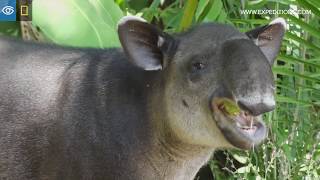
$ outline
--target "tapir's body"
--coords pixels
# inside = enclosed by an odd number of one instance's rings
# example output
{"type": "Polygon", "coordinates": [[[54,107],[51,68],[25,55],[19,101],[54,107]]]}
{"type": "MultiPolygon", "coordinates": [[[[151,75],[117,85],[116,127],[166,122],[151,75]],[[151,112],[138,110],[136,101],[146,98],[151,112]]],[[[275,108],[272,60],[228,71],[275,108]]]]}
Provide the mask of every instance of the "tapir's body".
{"type": "MultiPolygon", "coordinates": [[[[161,101],[155,102],[153,107],[148,95],[155,92],[155,98],[161,98],[161,84],[153,84],[152,77],[158,72],[146,72],[130,64],[125,58],[124,54],[118,49],[102,50],[61,48],[53,46],[22,42],[1,38],[0,43],[0,103],[0,150],[0,177],[11,179],[115,179],[141,179],[160,178],[170,171],[164,172],[151,172],[153,161],[157,160],[152,157],[155,152],[159,153],[159,158],[164,158],[158,151],[162,150],[152,129],[149,111],[152,107],[154,113],[161,109],[161,101]],[[142,171],[146,175],[141,175],[142,171]]],[[[183,164],[173,164],[174,168],[181,169],[181,175],[194,176],[198,167],[183,169],[183,164]]],[[[211,150],[204,155],[196,165],[201,166],[210,156],[211,150]]],[[[159,114],[159,118],[166,118],[159,114]]]]}
{"type": "Polygon", "coordinates": [[[147,153],[148,149],[135,149],[147,142],[150,129],[147,119],[145,89],[150,88],[143,71],[129,64],[124,58],[123,53],[116,49],[105,51],[66,49],[29,43],[24,43],[1,38],[0,43],[0,95],[0,120],[1,124],[0,133],[0,177],[11,179],[28,179],[34,177],[40,177],[44,179],[103,179],[111,175],[117,176],[121,179],[133,179],[130,166],[136,164],[141,155],[147,153]]]}
{"type": "MultiPolygon", "coordinates": [[[[185,180],[192,179],[200,167],[208,161],[214,149],[221,147],[231,147],[230,143],[236,147],[245,148],[260,141],[245,135],[230,140],[231,135],[238,131],[234,131],[229,127],[217,127],[211,117],[211,113],[203,115],[202,112],[210,112],[208,104],[211,100],[201,101],[206,98],[212,98],[211,93],[217,91],[222,96],[221,87],[217,85],[209,88],[213,92],[201,93],[197,89],[195,83],[201,79],[200,74],[190,74],[192,84],[185,84],[181,86],[194,88],[189,90],[185,88],[178,90],[172,89],[178,82],[178,75],[173,74],[176,70],[175,66],[163,61],[162,65],[157,63],[154,58],[148,63],[141,62],[143,58],[137,58],[141,55],[131,51],[131,43],[135,43],[123,35],[121,41],[129,41],[129,45],[123,45],[127,55],[120,49],[112,49],[106,50],[63,48],[56,46],[17,41],[5,38],[0,38],[0,179],[90,179],[94,180],[103,179],[117,179],[121,180],[136,179],[164,179],[185,180]],[[198,92],[204,96],[201,100],[194,99],[198,92]],[[197,93],[193,95],[181,96],[186,93],[197,93]],[[133,59],[134,63],[130,62],[128,55],[133,59]],[[161,66],[162,71],[156,71],[161,66]],[[189,131],[195,131],[188,135],[189,131]],[[184,119],[186,123],[181,124],[184,119]],[[193,113],[188,115],[184,113],[193,113]],[[197,125],[198,121],[202,123],[197,125]],[[245,144],[250,141],[249,145],[245,144]]],[[[269,92],[268,82],[272,86],[272,74],[267,63],[261,62],[266,68],[267,76],[262,76],[266,83],[255,87],[268,89],[260,93],[269,92]]],[[[259,104],[260,109],[252,109],[252,113],[256,115],[271,110],[263,98],[259,104]]],[[[181,58],[182,54],[165,51],[161,57],[167,60],[181,58]]],[[[180,45],[167,44],[165,37],[159,37],[157,46],[165,46],[171,48],[176,47],[179,52],[180,45]]],[[[216,69],[218,73],[233,69],[226,65],[216,69]]],[[[135,23],[135,27],[147,24],[132,20],[122,24],[135,23]]],[[[203,83],[201,87],[206,88],[211,83],[203,83]]],[[[214,113],[217,119],[222,119],[218,113],[214,113]]],[[[263,135],[264,128],[256,136],[263,135]]],[[[258,129],[264,125],[257,122],[258,129]]],[[[249,47],[251,42],[244,38],[249,47]]],[[[196,68],[200,69],[199,64],[195,64],[196,68]]],[[[213,84],[220,82],[213,80],[213,84]]],[[[145,53],[143,57],[151,54],[145,53]]],[[[231,84],[239,87],[237,83],[231,84]]]]}

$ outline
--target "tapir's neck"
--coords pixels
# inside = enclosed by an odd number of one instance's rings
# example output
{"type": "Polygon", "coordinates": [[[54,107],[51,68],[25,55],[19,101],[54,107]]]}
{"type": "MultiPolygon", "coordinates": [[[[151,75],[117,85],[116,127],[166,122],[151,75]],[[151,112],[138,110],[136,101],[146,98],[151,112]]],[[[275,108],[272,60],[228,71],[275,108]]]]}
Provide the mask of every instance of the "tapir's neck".
{"type": "Polygon", "coordinates": [[[135,154],[138,159],[135,163],[137,166],[137,171],[140,177],[147,177],[146,179],[186,180],[192,180],[198,171],[209,159],[213,152],[213,149],[211,148],[184,143],[174,135],[173,131],[168,127],[166,121],[168,121],[166,114],[161,107],[163,107],[163,97],[159,91],[152,95],[152,99],[148,102],[152,102],[148,106],[152,113],[149,114],[149,117],[152,122],[151,125],[151,134],[148,135],[148,141],[140,152],[143,152],[139,155],[135,154]]]}
{"type": "Polygon", "coordinates": [[[195,176],[198,171],[209,159],[213,150],[199,147],[196,148],[189,145],[181,144],[178,142],[173,142],[159,141],[153,143],[149,148],[150,151],[143,156],[140,160],[141,160],[140,166],[138,172],[142,177],[150,177],[146,179],[154,179],[177,180],[193,180],[195,176]]]}
{"type": "MultiPolygon", "coordinates": [[[[119,75],[113,73],[114,79],[126,79],[126,83],[116,86],[110,86],[116,89],[109,89],[109,94],[116,94],[123,93],[123,95],[117,97],[116,100],[108,99],[108,103],[117,103],[122,105],[121,109],[114,108],[108,113],[115,113],[117,117],[113,129],[120,128],[121,134],[124,138],[112,137],[124,142],[118,144],[124,144],[126,153],[129,152],[126,166],[128,172],[137,179],[182,180],[192,180],[197,172],[208,160],[213,151],[212,148],[196,146],[184,143],[175,136],[172,129],[169,128],[168,123],[169,119],[166,112],[163,89],[164,83],[157,72],[149,72],[134,70],[134,71],[126,66],[122,66],[113,69],[123,69],[119,75]],[[121,126],[117,125],[121,122],[121,126]]],[[[122,155],[127,157],[127,154],[122,155]]]]}

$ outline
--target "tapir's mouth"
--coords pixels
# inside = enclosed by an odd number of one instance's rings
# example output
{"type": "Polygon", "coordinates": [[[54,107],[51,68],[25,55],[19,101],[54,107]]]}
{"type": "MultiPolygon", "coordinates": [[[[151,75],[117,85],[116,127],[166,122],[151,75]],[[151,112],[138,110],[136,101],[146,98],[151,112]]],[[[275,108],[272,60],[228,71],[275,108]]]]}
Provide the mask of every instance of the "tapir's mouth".
{"type": "Polygon", "coordinates": [[[250,114],[250,113],[246,111],[241,109],[233,100],[226,98],[214,98],[211,102],[211,109],[213,113],[213,117],[216,122],[218,127],[227,140],[234,146],[243,149],[249,149],[261,143],[266,137],[267,133],[267,129],[265,125],[262,121],[261,116],[254,116],[250,114]]]}

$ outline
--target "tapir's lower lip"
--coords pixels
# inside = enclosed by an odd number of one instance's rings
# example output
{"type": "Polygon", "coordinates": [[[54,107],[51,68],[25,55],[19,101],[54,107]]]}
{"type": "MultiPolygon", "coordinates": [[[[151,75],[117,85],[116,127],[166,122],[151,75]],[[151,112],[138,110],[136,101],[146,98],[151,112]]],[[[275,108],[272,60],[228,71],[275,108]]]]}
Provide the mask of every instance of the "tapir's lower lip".
{"type": "MultiPolygon", "coordinates": [[[[211,106],[213,117],[222,133],[229,142],[234,146],[238,148],[245,149],[249,149],[261,143],[265,138],[267,134],[267,129],[265,125],[262,120],[261,116],[252,116],[247,112],[240,109],[236,110],[231,113],[225,110],[225,107],[221,105],[222,100],[227,98],[214,98],[211,102],[211,106]]],[[[233,100],[227,99],[229,102],[233,100]]]]}

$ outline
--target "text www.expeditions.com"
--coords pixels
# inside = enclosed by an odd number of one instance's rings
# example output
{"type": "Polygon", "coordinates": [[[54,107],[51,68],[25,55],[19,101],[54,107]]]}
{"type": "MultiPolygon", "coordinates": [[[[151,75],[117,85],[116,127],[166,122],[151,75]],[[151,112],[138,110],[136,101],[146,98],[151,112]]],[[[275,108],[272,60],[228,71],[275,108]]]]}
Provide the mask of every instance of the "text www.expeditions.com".
{"type": "Polygon", "coordinates": [[[295,10],[291,9],[287,10],[265,10],[267,9],[261,10],[263,9],[255,10],[250,10],[246,9],[244,10],[240,10],[240,14],[256,14],[260,15],[267,14],[310,14],[312,13],[311,10],[295,10]]]}

